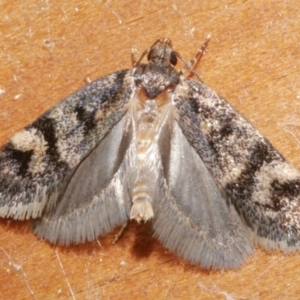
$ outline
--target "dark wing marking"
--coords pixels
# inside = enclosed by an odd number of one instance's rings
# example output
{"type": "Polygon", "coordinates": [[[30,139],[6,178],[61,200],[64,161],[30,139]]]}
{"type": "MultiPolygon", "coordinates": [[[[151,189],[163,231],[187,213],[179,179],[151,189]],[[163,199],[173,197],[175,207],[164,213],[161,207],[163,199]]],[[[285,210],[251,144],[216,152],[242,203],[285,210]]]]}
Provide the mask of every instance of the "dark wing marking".
{"type": "Polygon", "coordinates": [[[230,106],[225,100],[221,98],[204,84],[190,79],[183,79],[174,92],[173,98],[178,114],[178,123],[183,133],[196,152],[200,156],[216,183],[223,191],[228,204],[232,204],[245,223],[252,231],[257,242],[267,249],[279,248],[284,251],[300,249],[300,200],[300,173],[290,165],[257,130],[230,106]]]}
{"type": "Polygon", "coordinates": [[[21,131],[14,135],[10,141],[2,147],[0,154],[0,216],[21,219],[40,217],[45,208],[49,210],[55,205],[61,188],[69,176],[81,161],[103,138],[122,117],[126,112],[125,105],[129,100],[132,94],[132,76],[129,70],[123,70],[111,74],[95,81],[71,95],[21,131]]]}

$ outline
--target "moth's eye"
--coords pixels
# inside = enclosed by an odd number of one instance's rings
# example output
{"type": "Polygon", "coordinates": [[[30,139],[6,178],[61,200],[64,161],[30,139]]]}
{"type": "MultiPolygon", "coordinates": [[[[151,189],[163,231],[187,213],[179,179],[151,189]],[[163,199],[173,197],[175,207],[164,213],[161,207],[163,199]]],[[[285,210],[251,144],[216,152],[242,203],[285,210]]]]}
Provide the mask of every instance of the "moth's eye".
{"type": "Polygon", "coordinates": [[[177,63],[177,59],[176,55],[172,52],[171,51],[170,60],[170,62],[174,67],[177,63]]]}

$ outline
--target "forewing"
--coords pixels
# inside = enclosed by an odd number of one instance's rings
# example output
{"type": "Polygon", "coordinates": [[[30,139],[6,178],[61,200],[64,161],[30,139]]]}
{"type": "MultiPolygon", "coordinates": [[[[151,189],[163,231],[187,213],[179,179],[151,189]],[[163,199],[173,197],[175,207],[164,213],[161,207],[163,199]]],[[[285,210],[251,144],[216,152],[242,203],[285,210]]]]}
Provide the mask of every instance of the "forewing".
{"type": "Polygon", "coordinates": [[[182,79],[175,91],[173,100],[177,110],[179,126],[190,144],[201,159],[217,184],[223,191],[228,204],[232,204],[239,215],[254,234],[255,240],[267,249],[279,248],[283,250],[294,250],[300,248],[300,208],[299,204],[300,192],[300,173],[290,165],[254,127],[250,124],[226,102],[204,84],[190,79],[182,79]]]}
{"type": "Polygon", "coordinates": [[[170,132],[161,137],[160,150],[162,158],[163,172],[166,179],[165,184],[165,196],[160,199],[153,224],[155,235],[166,247],[193,263],[206,268],[232,268],[240,266],[245,259],[253,252],[247,240],[247,233],[239,218],[233,208],[227,205],[222,190],[217,185],[201,159],[190,144],[175,121],[172,126],[170,132]],[[166,139],[167,134],[170,138],[166,139]]]}
{"type": "Polygon", "coordinates": [[[0,216],[21,219],[40,217],[45,207],[49,210],[54,206],[61,191],[78,165],[124,115],[126,112],[125,105],[129,100],[132,94],[132,77],[130,71],[122,70],[111,74],[95,81],[71,95],[21,131],[14,135],[10,141],[2,147],[0,154],[0,216]]]}

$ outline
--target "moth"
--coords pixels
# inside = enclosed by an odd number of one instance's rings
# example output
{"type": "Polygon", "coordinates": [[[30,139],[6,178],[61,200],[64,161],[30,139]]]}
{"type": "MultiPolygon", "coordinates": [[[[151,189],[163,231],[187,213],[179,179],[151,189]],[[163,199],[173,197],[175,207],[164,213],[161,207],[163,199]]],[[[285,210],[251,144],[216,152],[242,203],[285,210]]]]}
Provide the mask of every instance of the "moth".
{"type": "Polygon", "coordinates": [[[298,250],[300,237],[300,173],[290,165],[254,127],[250,124],[229,104],[201,81],[185,77],[185,70],[193,71],[194,64],[202,55],[207,43],[207,39],[193,60],[186,62],[179,53],[173,50],[171,40],[166,38],[157,41],[143,53],[137,62],[132,54],[133,69],[122,70],[103,77],[85,86],[62,101],[15,135],[0,150],[0,217],[21,220],[32,219],[33,232],[39,237],[55,244],[70,245],[93,240],[130,220],[141,222],[152,222],[154,236],[167,248],[194,264],[207,268],[237,268],[253,253],[253,244],[258,244],[267,250],[278,249],[285,251],[298,250]],[[178,59],[184,63],[184,69],[180,71],[174,68],[178,59]]]}

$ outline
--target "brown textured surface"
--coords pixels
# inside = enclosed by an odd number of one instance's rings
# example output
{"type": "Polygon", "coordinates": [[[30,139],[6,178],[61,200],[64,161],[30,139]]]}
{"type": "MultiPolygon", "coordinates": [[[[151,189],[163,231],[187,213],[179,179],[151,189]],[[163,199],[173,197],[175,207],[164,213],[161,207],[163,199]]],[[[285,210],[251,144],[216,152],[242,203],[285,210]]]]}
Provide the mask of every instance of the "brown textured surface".
{"type": "MultiPolygon", "coordinates": [[[[173,40],[174,48],[188,60],[192,57],[208,33],[213,34],[207,53],[196,70],[205,82],[223,96],[259,128],[284,155],[299,169],[300,161],[298,157],[300,141],[299,121],[300,81],[299,20],[300,6],[298,1],[219,1],[215,0],[193,1],[107,1],[67,0],[62,2],[30,0],[16,2],[5,0],[0,3],[0,88],[6,92],[0,97],[0,144],[4,143],[16,131],[32,121],[58,101],[85,84],[87,78],[94,79],[119,69],[131,67],[130,52],[133,47],[141,52],[152,44],[158,37],[167,36],[173,40]]],[[[231,297],[235,299],[297,299],[300,291],[300,254],[286,256],[280,253],[267,254],[257,248],[254,256],[237,271],[204,271],[171,254],[152,238],[146,227],[131,225],[117,245],[111,245],[113,234],[92,243],[67,248],[55,247],[40,241],[30,232],[28,223],[4,221],[0,221],[0,299],[223,299],[231,297]]]]}

